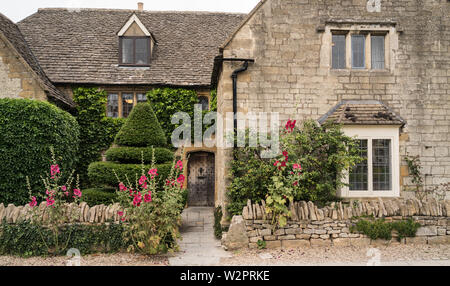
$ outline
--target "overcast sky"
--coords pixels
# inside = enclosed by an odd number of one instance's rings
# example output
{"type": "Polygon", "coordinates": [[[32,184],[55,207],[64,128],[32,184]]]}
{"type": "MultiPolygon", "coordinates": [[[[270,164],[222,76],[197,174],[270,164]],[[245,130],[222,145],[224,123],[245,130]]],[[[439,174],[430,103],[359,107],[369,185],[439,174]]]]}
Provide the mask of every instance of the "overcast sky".
{"type": "Polygon", "coordinates": [[[77,8],[106,8],[129,9],[137,9],[137,2],[144,2],[144,10],[153,10],[166,11],[170,10],[187,11],[211,11],[234,12],[239,12],[248,13],[255,7],[259,0],[58,0],[0,0],[2,2],[0,6],[0,12],[8,17],[15,22],[17,22],[30,15],[36,12],[38,8],[60,7],[77,8]]]}

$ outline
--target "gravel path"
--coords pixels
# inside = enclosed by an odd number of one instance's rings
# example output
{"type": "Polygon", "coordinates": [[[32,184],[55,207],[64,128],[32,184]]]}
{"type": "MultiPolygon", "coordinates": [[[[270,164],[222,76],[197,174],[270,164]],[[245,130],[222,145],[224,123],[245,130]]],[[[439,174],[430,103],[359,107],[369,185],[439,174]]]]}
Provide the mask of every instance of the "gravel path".
{"type": "MultiPolygon", "coordinates": [[[[221,265],[231,266],[232,265],[246,265],[250,266],[259,265],[274,265],[278,266],[287,265],[295,266],[308,265],[338,265],[342,266],[349,265],[367,265],[368,261],[374,258],[376,254],[367,253],[370,247],[322,247],[320,248],[294,249],[258,250],[243,250],[234,252],[232,258],[222,258],[221,265]]],[[[386,247],[378,247],[380,260],[380,265],[443,265],[450,266],[450,245],[427,245],[393,245],[386,247]]]]}
{"type": "MultiPolygon", "coordinates": [[[[121,253],[117,254],[98,254],[82,256],[80,262],[80,266],[168,266],[168,259],[164,256],[150,256],[136,255],[125,253],[121,253]]],[[[0,256],[0,266],[65,266],[68,258],[63,256],[59,257],[39,257],[25,258],[9,256],[0,256]]]]}
{"type": "MultiPolygon", "coordinates": [[[[273,265],[278,266],[289,265],[296,266],[331,265],[335,266],[356,265],[367,265],[367,262],[375,256],[368,256],[369,247],[363,247],[359,248],[353,247],[323,247],[319,248],[295,249],[257,250],[245,250],[229,252],[232,256],[228,258],[221,258],[220,265],[227,266],[241,265],[242,266],[254,266],[273,265]]],[[[444,266],[450,266],[450,245],[392,245],[388,247],[378,247],[380,260],[380,265],[408,265],[427,266],[431,265],[444,266]]],[[[102,254],[82,256],[80,263],[83,266],[169,266],[168,256],[146,256],[121,253],[119,254],[102,254]]],[[[66,265],[67,257],[42,257],[24,258],[8,256],[0,256],[0,266],[62,266],[66,265]]]]}

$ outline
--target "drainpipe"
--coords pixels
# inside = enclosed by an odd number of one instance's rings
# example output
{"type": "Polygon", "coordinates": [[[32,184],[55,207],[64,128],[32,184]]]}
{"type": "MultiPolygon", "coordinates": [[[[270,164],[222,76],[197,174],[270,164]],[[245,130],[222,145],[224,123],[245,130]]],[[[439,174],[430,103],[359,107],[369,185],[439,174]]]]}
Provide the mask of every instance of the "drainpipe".
{"type": "MultiPolygon", "coordinates": [[[[234,134],[237,135],[237,84],[238,74],[247,70],[249,62],[254,63],[253,59],[230,58],[223,58],[222,61],[242,61],[244,62],[243,66],[233,71],[232,75],[231,75],[233,87],[233,104],[234,124],[234,134]]],[[[234,138],[234,145],[236,145],[236,135],[234,138]]]]}

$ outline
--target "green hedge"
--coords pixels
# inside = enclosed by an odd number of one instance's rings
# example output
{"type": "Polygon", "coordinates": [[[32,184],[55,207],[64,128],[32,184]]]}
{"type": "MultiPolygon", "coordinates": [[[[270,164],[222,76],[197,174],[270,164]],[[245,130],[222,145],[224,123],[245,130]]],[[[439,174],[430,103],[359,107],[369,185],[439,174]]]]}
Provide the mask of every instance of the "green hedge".
{"type": "Polygon", "coordinates": [[[126,119],[120,118],[111,118],[106,116],[106,111],[107,93],[103,90],[95,88],[74,88],[73,93],[74,101],[77,105],[77,114],[76,118],[81,130],[80,139],[80,159],[77,168],[77,172],[80,176],[82,188],[89,185],[87,174],[87,170],[90,163],[101,160],[101,151],[106,150],[113,142],[116,135],[124,123],[126,119]]]}
{"type": "MultiPolygon", "coordinates": [[[[58,238],[60,242],[69,240],[66,249],[63,249],[59,255],[65,255],[70,248],[75,248],[79,250],[82,255],[93,253],[112,253],[121,251],[125,251],[128,245],[124,242],[123,237],[124,228],[122,224],[113,224],[108,225],[104,224],[98,225],[81,225],[77,224],[68,226],[62,229],[58,238]]],[[[0,255],[14,255],[27,257],[34,256],[44,256],[49,254],[47,248],[42,239],[43,236],[46,240],[46,243],[50,248],[55,245],[54,238],[49,229],[43,228],[42,226],[34,225],[26,221],[15,224],[0,224],[0,255]]]]}
{"type": "Polygon", "coordinates": [[[158,147],[164,147],[168,144],[164,133],[155,114],[152,109],[151,105],[148,103],[138,103],[132,110],[123,127],[121,128],[116,137],[114,143],[121,146],[140,147],[147,147],[151,146],[158,147]]]}
{"type": "MultiPolygon", "coordinates": [[[[123,163],[130,163],[137,164],[141,163],[142,159],[142,154],[143,152],[144,162],[149,163],[152,161],[152,147],[115,147],[109,149],[106,153],[106,157],[108,161],[118,162],[123,163]]],[[[154,148],[155,154],[155,158],[156,164],[164,163],[169,161],[172,162],[174,155],[172,151],[168,149],[158,147],[154,148]]]]}
{"type": "Polygon", "coordinates": [[[40,176],[44,176],[50,171],[51,157],[50,146],[54,147],[56,159],[63,172],[69,174],[71,170],[75,168],[77,162],[79,143],[79,126],[75,118],[68,113],[49,103],[34,100],[20,99],[0,99],[0,203],[22,205],[28,202],[29,198],[26,183],[26,176],[30,177],[31,188],[35,194],[44,195],[45,190],[40,176]]]}
{"type": "MultiPolygon", "coordinates": [[[[142,172],[141,169],[141,164],[120,164],[112,162],[95,162],[89,165],[88,173],[89,177],[92,182],[96,182],[97,186],[118,186],[118,182],[115,176],[114,171],[116,172],[120,179],[126,183],[126,179],[125,175],[127,175],[131,183],[135,184],[137,175],[138,176],[138,180],[142,172]]],[[[162,185],[169,174],[171,168],[173,163],[168,163],[164,164],[155,165],[158,170],[158,177],[160,181],[160,185],[162,185]]],[[[150,165],[145,165],[144,167],[146,172],[150,169],[150,165]]]]}
{"type": "Polygon", "coordinates": [[[102,205],[100,204],[108,205],[112,204],[116,202],[117,202],[117,194],[116,194],[114,189],[96,188],[91,188],[93,189],[89,189],[83,190],[82,194],[82,198],[84,202],[86,202],[89,206],[102,205]]]}

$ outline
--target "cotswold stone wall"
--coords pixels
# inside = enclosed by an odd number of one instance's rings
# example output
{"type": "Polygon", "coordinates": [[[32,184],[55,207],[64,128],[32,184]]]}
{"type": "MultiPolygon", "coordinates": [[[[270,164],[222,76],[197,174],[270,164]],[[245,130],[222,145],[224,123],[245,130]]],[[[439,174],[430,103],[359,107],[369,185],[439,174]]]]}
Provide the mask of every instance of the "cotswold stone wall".
{"type": "MultiPolygon", "coordinates": [[[[90,208],[84,201],[78,205],[74,204],[66,204],[64,208],[64,215],[67,219],[68,222],[87,223],[104,223],[108,221],[119,222],[120,218],[118,214],[118,211],[122,210],[118,203],[109,206],[101,205],[97,205],[90,208]]],[[[0,206],[0,225],[5,218],[7,223],[17,223],[32,218],[32,209],[29,205],[21,206],[16,206],[10,203],[6,208],[3,203],[0,206]]],[[[46,211],[46,202],[42,202],[37,208],[38,208],[39,217],[45,221],[48,217],[48,213],[46,211]]]]}
{"type": "Polygon", "coordinates": [[[421,202],[416,199],[400,199],[386,200],[379,199],[368,201],[353,201],[349,204],[335,203],[330,206],[319,208],[311,202],[296,202],[289,207],[293,215],[284,228],[274,228],[271,222],[272,217],[266,214],[264,201],[261,205],[249,203],[243,210],[243,215],[233,218],[229,232],[223,237],[223,245],[227,248],[232,249],[244,247],[257,248],[258,241],[265,241],[268,248],[286,247],[333,246],[356,246],[375,245],[392,243],[450,243],[450,201],[442,201],[430,200],[426,202],[421,202]],[[359,217],[372,216],[378,218],[383,218],[387,221],[398,221],[411,218],[421,224],[414,238],[406,238],[398,242],[394,231],[392,241],[379,240],[372,241],[365,235],[358,233],[351,233],[350,229],[359,217]],[[245,233],[246,237],[238,233],[240,232],[245,233]]]}

